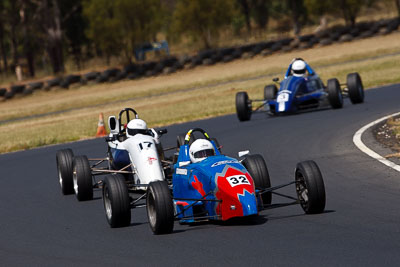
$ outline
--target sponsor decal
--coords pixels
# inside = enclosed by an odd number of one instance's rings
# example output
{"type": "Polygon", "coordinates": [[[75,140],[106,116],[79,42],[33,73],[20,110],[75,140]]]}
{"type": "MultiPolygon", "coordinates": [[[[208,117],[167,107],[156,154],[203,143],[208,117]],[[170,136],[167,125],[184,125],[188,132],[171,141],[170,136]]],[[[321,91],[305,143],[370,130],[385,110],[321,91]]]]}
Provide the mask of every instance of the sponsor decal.
{"type": "Polygon", "coordinates": [[[224,161],[220,161],[215,163],[211,165],[211,167],[215,167],[220,165],[232,163],[238,163],[238,161],[236,160],[226,160],[224,161]]]}
{"type": "Polygon", "coordinates": [[[157,158],[152,157],[148,157],[149,166],[150,165],[152,165],[154,161],[157,161],[157,158]]]}
{"type": "Polygon", "coordinates": [[[176,170],[176,174],[179,175],[187,175],[187,169],[185,169],[177,168],[176,170]]]}

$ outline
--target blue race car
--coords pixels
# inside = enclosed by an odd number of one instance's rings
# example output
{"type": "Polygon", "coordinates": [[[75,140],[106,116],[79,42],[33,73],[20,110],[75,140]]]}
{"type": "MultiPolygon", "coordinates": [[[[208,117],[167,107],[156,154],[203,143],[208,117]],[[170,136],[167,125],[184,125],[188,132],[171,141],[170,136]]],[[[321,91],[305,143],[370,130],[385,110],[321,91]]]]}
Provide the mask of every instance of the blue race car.
{"type": "Polygon", "coordinates": [[[253,217],[258,215],[261,210],[268,208],[274,208],[296,204],[300,204],[306,214],[320,213],[324,211],[325,205],[325,191],[324,184],[320,170],[314,161],[307,161],[298,163],[295,172],[295,181],[277,186],[271,187],[267,166],[262,156],[258,155],[248,155],[248,151],[239,152],[240,160],[222,155],[215,139],[210,139],[207,133],[199,127],[188,131],[183,141],[178,136],[179,152],[174,168],[172,182],[169,186],[166,181],[157,181],[150,183],[147,192],[147,213],[150,226],[154,234],[164,234],[173,232],[174,220],[178,220],[182,224],[187,224],[205,221],[224,221],[239,217],[253,217]],[[274,191],[295,183],[297,198],[274,191]],[[271,204],[272,193],[290,199],[288,203],[271,204]],[[198,132],[203,136],[194,141],[193,132],[198,132]]]}
{"type": "MultiPolygon", "coordinates": [[[[351,73],[347,75],[347,83],[342,86],[336,78],[329,79],[326,87],[314,70],[301,58],[297,58],[292,61],[287,70],[284,79],[280,83],[279,91],[275,84],[265,86],[264,91],[264,99],[250,100],[246,92],[238,92],[236,95],[236,107],[237,115],[240,121],[249,121],[253,112],[261,111],[262,106],[270,115],[289,114],[308,109],[316,108],[330,104],[331,108],[342,108],[343,104],[343,97],[349,97],[353,104],[362,103],[364,100],[364,90],[359,73],[351,73]],[[253,110],[253,102],[261,102],[261,104],[253,110]]],[[[277,83],[279,79],[274,77],[273,81],[277,83]]]]}

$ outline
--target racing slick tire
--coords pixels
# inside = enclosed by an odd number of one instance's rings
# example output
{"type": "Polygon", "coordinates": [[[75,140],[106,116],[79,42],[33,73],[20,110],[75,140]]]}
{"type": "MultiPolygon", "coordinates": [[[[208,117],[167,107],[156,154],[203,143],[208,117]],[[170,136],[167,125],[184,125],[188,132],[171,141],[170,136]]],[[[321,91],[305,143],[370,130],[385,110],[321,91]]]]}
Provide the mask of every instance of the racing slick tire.
{"type": "Polygon", "coordinates": [[[278,90],[276,86],[277,85],[268,85],[264,87],[264,100],[272,100],[276,99],[277,94],[278,90]]]}
{"type": "Polygon", "coordinates": [[[347,75],[347,84],[349,97],[352,103],[354,104],[363,103],[364,99],[364,90],[360,75],[356,72],[355,73],[351,73],[347,75]]]}
{"type": "MultiPolygon", "coordinates": [[[[244,159],[242,163],[247,170],[250,174],[253,179],[256,188],[266,189],[271,187],[271,183],[267,166],[262,156],[258,154],[253,155],[249,155],[244,159]]],[[[267,205],[271,204],[272,198],[272,193],[268,192],[261,195],[263,205],[267,205]]]]}
{"type": "Polygon", "coordinates": [[[313,161],[305,161],[297,164],[295,174],[296,190],[300,204],[306,214],[314,214],[321,213],[324,211],[326,200],[325,189],[323,180],[322,175],[317,164],[313,161]]]}
{"type": "Polygon", "coordinates": [[[91,169],[88,160],[86,156],[77,156],[74,158],[73,169],[73,181],[75,194],[78,200],[78,201],[93,200],[93,189],[91,169]]]}
{"type": "Polygon", "coordinates": [[[150,226],[154,234],[167,234],[173,232],[174,220],[174,211],[172,199],[170,191],[167,182],[163,181],[156,181],[149,184],[147,191],[147,214],[150,226]]]}
{"type": "Polygon", "coordinates": [[[120,174],[115,174],[111,175],[107,175],[103,182],[102,197],[103,195],[103,203],[107,221],[112,228],[115,228],[129,226],[131,221],[131,217],[130,200],[128,190],[124,177],[120,174]]]}
{"type": "Polygon", "coordinates": [[[327,83],[328,99],[331,106],[335,109],[342,108],[343,106],[343,97],[341,89],[339,82],[336,78],[332,78],[334,79],[329,79],[327,83]]]}
{"type": "Polygon", "coordinates": [[[252,112],[251,104],[249,104],[249,100],[247,92],[238,92],[236,95],[236,108],[238,119],[241,121],[246,121],[250,120],[252,112]]]}
{"type": "Polygon", "coordinates": [[[56,152],[56,160],[58,172],[59,180],[62,192],[65,195],[73,194],[74,192],[73,179],[73,165],[74,155],[72,150],[70,149],[63,149],[56,152]]]}

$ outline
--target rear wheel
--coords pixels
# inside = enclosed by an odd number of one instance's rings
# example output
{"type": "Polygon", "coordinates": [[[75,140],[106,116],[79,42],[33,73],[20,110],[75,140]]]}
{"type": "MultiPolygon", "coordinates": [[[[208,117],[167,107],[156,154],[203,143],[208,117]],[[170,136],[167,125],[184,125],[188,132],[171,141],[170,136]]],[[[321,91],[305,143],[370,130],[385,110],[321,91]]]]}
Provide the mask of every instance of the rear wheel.
{"type": "Polygon", "coordinates": [[[106,177],[103,182],[103,192],[102,190],[104,208],[106,215],[107,220],[109,224],[112,228],[128,226],[130,224],[131,220],[130,200],[129,197],[128,189],[123,176],[119,174],[105,176],[106,177]]]}
{"type": "Polygon", "coordinates": [[[327,84],[328,98],[330,105],[335,109],[342,108],[343,106],[343,98],[341,88],[339,83],[337,79],[335,78],[331,79],[329,79],[327,84]]]}
{"type": "Polygon", "coordinates": [[[73,157],[74,159],[73,151],[70,149],[65,149],[57,151],[56,155],[56,159],[58,172],[59,181],[63,195],[73,194],[74,193],[73,178],[73,157]]]}
{"type": "MultiPolygon", "coordinates": [[[[242,163],[249,173],[254,181],[256,188],[265,189],[271,187],[270,179],[267,167],[265,161],[261,155],[255,154],[257,155],[248,155],[242,163]]],[[[267,205],[271,204],[272,198],[272,193],[268,192],[261,195],[263,205],[267,205]]]]}
{"type": "Polygon", "coordinates": [[[250,120],[252,111],[251,104],[249,101],[248,94],[245,92],[238,92],[236,95],[236,108],[238,119],[241,121],[246,121],[250,120]]]}
{"type": "Polygon", "coordinates": [[[347,75],[347,84],[349,96],[350,99],[353,104],[363,103],[364,99],[364,90],[362,82],[359,74],[357,73],[351,73],[347,75]]]}
{"type": "Polygon", "coordinates": [[[89,200],[93,199],[93,189],[91,169],[88,160],[86,156],[77,156],[74,158],[73,175],[73,179],[75,194],[78,200],[81,201],[89,200]]]}
{"type": "Polygon", "coordinates": [[[272,100],[276,99],[278,89],[277,88],[275,85],[268,85],[264,87],[264,100],[272,100]]]}
{"type": "Polygon", "coordinates": [[[173,232],[174,216],[174,212],[171,194],[167,184],[165,181],[157,181],[149,184],[147,191],[147,213],[150,226],[154,234],[167,234],[173,232]]]}
{"type": "Polygon", "coordinates": [[[326,200],[325,189],[323,180],[322,175],[317,165],[314,161],[305,161],[297,164],[295,174],[296,190],[302,209],[308,214],[314,214],[321,213],[324,211],[326,200]]]}

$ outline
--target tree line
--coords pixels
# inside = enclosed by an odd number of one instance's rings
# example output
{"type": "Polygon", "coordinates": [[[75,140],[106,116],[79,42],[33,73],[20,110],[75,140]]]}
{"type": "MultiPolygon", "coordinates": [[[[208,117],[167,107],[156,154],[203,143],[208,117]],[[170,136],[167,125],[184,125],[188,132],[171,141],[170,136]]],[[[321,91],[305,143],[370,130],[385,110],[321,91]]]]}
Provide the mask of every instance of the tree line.
{"type": "Polygon", "coordinates": [[[277,30],[291,30],[296,35],[300,35],[303,27],[308,24],[317,23],[322,16],[329,15],[342,18],[347,25],[354,25],[362,9],[366,7],[373,8],[384,2],[395,6],[400,15],[400,0],[331,0],[327,1],[315,0],[145,0],[0,0],[0,72],[9,72],[22,63],[26,65],[29,76],[34,77],[36,68],[51,66],[51,71],[55,74],[64,72],[66,59],[72,59],[79,70],[87,58],[99,57],[104,58],[108,64],[111,57],[118,57],[124,64],[134,61],[134,49],[145,43],[157,41],[160,33],[173,43],[178,43],[181,39],[189,40],[199,48],[207,49],[215,45],[223,30],[236,34],[245,33],[250,36],[256,31],[266,31],[271,20],[277,21],[282,27],[277,30]]]}

